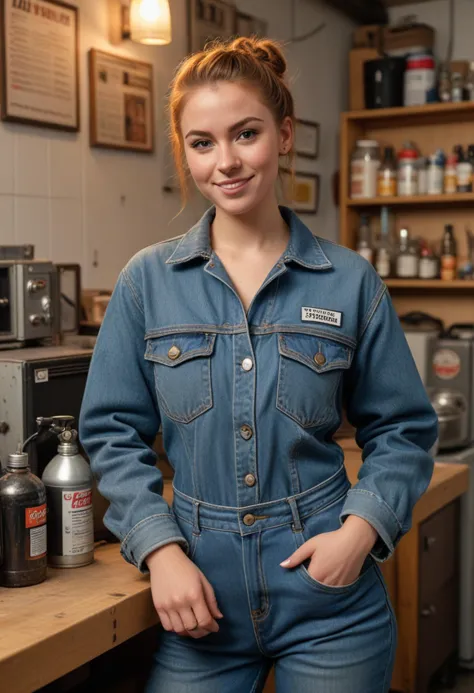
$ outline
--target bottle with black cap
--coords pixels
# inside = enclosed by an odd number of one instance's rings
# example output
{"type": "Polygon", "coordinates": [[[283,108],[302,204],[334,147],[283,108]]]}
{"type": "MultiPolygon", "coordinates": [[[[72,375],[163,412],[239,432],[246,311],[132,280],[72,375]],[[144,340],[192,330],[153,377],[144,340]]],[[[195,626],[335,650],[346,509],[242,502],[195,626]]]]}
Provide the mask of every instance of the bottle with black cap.
{"type": "Polygon", "coordinates": [[[0,510],[2,531],[0,537],[0,585],[7,587],[26,587],[43,582],[47,576],[47,516],[46,491],[43,483],[29,468],[28,455],[20,444],[16,453],[10,454],[5,472],[0,476],[0,510]]]}

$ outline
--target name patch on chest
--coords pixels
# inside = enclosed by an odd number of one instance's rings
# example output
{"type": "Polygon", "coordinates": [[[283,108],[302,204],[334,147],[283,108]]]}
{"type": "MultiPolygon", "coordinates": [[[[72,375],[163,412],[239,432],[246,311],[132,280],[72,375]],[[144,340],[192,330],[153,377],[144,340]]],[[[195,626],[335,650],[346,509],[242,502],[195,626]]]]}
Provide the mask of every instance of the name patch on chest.
{"type": "Polygon", "coordinates": [[[302,307],[302,315],[301,317],[302,321],[308,321],[328,324],[334,326],[341,327],[342,321],[342,314],[343,313],[320,308],[306,307],[302,307]]]}

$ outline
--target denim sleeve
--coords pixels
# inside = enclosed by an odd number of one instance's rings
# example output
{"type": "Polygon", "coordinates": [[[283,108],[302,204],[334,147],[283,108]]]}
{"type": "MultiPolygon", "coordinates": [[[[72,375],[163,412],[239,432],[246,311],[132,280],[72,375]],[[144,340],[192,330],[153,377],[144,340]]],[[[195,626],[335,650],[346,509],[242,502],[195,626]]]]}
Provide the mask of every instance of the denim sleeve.
{"type": "Polygon", "coordinates": [[[104,518],[104,524],[121,540],[121,555],[145,574],[149,572],[145,562],[146,556],[157,548],[172,542],[178,542],[188,550],[188,545],[171,514],[169,506],[163,498],[163,476],[156,466],[156,455],[151,448],[161,421],[154,394],[153,365],[144,359],[144,319],[139,295],[125,268],[120,276],[107,309],[94,350],[81,409],[79,427],[80,440],[90,459],[92,470],[98,482],[98,490],[110,503],[104,518]]]}
{"type": "Polygon", "coordinates": [[[401,538],[411,527],[413,507],[428,487],[435,463],[429,453],[438,436],[438,421],[418,372],[399,320],[385,286],[381,283],[378,293],[368,316],[345,383],[345,395],[347,418],[356,429],[356,442],[362,450],[363,463],[359,473],[358,482],[348,493],[341,515],[341,523],[351,514],[365,519],[376,529],[379,537],[370,555],[379,562],[387,561],[401,538]]]}

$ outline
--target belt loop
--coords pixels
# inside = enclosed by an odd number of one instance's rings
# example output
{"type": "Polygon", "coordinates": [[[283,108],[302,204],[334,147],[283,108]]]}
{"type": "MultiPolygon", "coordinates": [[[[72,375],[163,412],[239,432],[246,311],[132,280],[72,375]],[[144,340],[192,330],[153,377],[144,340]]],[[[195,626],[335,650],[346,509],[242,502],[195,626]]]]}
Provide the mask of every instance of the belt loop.
{"type": "Polygon", "coordinates": [[[295,497],[287,499],[290,506],[293,518],[292,529],[293,531],[302,532],[303,528],[301,523],[298,509],[295,497]]]}
{"type": "Polygon", "coordinates": [[[193,534],[198,535],[200,535],[201,531],[201,529],[199,521],[199,508],[200,504],[199,501],[194,500],[193,503],[192,520],[193,518],[193,534]]]}

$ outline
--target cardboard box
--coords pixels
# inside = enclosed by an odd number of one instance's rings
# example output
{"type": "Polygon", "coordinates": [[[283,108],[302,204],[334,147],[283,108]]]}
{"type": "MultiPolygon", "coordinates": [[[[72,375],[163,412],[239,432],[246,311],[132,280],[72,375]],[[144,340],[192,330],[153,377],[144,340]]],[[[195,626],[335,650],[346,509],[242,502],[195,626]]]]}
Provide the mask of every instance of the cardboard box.
{"type": "Polygon", "coordinates": [[[361,26],[356,28],[353,33],[353,48],[374,48],[381,51],[382,49],[383,25],[368,25],[366,26],[361,26]]]}
{"type": "Polygon", "coordinates": [[[420,48],[428,50],[433,50],[435,39],[435,31],[433,27],[423,24],[412,24],[410,25],[396,25],[384,27],[382,38],[384,51],[392,55],[402,55],[414,48],[420,48]]]}
{"type": "Polygon", "coordinates": [[[350,110],[360,110],[365,109],[364,82],[364,63],[369,60],[375,59],[381,56],[380,52],[374,48],[358,48],[350,50],[349,57],[349,106],[350,110]]]}

